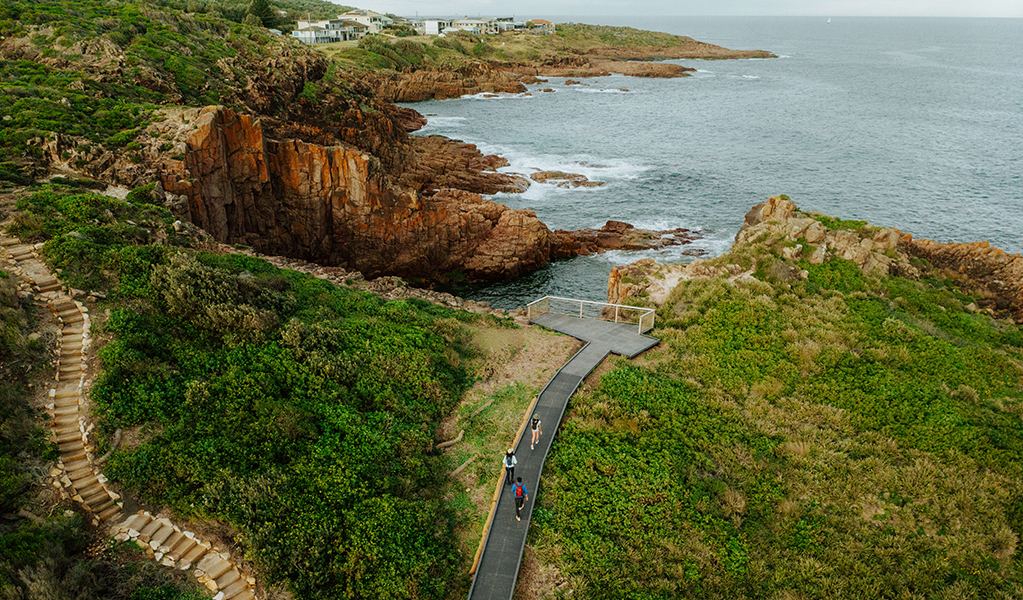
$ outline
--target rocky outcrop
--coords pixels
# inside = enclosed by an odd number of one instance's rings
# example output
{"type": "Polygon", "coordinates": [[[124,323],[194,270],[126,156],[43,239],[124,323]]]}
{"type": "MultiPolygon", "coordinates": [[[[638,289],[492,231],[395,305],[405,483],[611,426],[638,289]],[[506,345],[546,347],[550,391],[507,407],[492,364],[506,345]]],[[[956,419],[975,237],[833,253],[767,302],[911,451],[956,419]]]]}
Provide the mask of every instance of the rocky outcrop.
{"type": "Polygon", "coordinates": [[[648,258],[626,265],[613,267],[609,275],[607,293],[607,303],[621,304],[630,299],[643,299],[655,305],[663,304],[680,281],[711,277],[724,277],[733,282],[751,275],[740,266],[735,264],[715,266],[700,260],[687,264],[662,264],[648,258]]]}
{"type": "Polygon", "coordinates": [[[572,231],[560,230],[555,231],[552,252],[553,258],[566,258],[574,256],[596,254],[611,250],[626,250],[630,251],[655,249],[688,244],[698,236],[690,230],[680,228],[671,230],[657,231],[637,229],[630,224],[617,221],[609,221],[600,229],[590,228],[572,231]]]}
{"type": "Polygon", "coordinates": [[[483,93],[523,93],[527,91],[516,75],[508,72],[488,63],[469,63],[452,70],[425,70],[372,75],[368,79],[369,84],[375,91],[377,98],[393,102],[415,102],[433,99],[447,99],[483,93]]]}
{"type": "Polygon", "coordinates": [[[498,156],[481,154],[475,145],[463,143],[440,136],[412,137],[414,153],[398,178],[398,185],[422,192],[432,192],[440,189],[451,188],[483,194],[494,194],[499,192],[518,193],[524,192],[530,185],[529,180],[521,175],[498,173],[497,169],[508,165],[506,160],[498,156]]]}
{"type": "Polygon", "coordinates": [[[537,74],[546,77],[569,77],[588,78],[608,76],[612,73],[636,77],[671,78],[687,77],[697,69],[675,64],[658,62],[641,62],[622,60],[611,60],[594,58],[579,64],[564,64],[545,66],[537,69],[537,74]]]}
{"type": "Polygon", "coordinates": [[[1023,323],[1023,255],[1011,254],[990,245],[988,241],[971,243],[941,243],[926,239],[915,239],[909,234],[902,234],[898,248],[911,256],[925,259],[931,266],[942,270],[943,274],[960,281],[979,292],[981,307],[1011,314],[1017,323],[1023,323]]]}
{"type": "Polygon", "coordinates": [[[325,146],[297,140],[267,139],[258,120],[223,107],[208,107],[187,112],[181,116],[193,125],[186,129],[184,161],[165,161],[161,184],[168,193],[187,196],[190,219],[220,242],[245,244],[267,254],[280,254],[359,270],[371,277],[383,273],[421,277],[437,276],[456,271],[476,280],[515,276],[540,267],[550,260],[551,233],[531,211],[515,211],[465,191],[443,190],[430,194],[392,186],[385,170],[374,156],[346,145],[325,146]]]}
{"type": "Polygon", "coordinates": [[[811,264],[820,264],[834,256],[852,261],[866,272],[899,273],[911,273],[916,270],[910,265],[909,257],[897,250],[900,233],[897,229],[877,227],[865,223],[855,229],[841,229],[829,230],[819,218],[824,216],[817,213],[804,213],[798,211],[795,204],[786,196],[777,196],[753,207],[747,214],[743,225],[736,236],[733,250],[752,243],[775,247],[786,260],[800,260],[804,258],[811,264]]]}
{"type": "Polygon", "coordinates": [[[591,181],[585,175],[562,172],[563,171],[539,171],[530,174],[530,179],[539,183],[546,183],[554,185],[561,188],[573,188],[584,187],[589,188],[598,187],[603,185],[607,182],[601,181],[591,181]]]}

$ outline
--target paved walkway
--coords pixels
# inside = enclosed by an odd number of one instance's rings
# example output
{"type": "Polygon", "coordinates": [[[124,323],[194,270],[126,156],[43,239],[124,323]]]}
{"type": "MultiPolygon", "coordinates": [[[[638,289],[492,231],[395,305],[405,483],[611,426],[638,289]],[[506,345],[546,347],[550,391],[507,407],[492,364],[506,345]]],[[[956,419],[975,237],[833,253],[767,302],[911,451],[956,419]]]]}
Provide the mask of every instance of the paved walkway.
{"type": "MultiPolygon", "coordinates": [[[[515,505],[510,486],[505,485],[498,501],[493,521],[469,596],[470,600],[511,600],[514,591],[543,464],[569,400],[583,379],[599,365],[608,354],[613,353],[631,358],[659,343],[658,339],[638,334],[637,326],[546,313],[532,320],[539,324],[585,341],[587,345],[563,366],[542,392],[534,410],[541,420],[543,433],[534,449],[530,449],[531,433],[527,427],[516,449],[518,461],[514,475],[522,478],[530,495],[521,512],[522,521],[515,520],[515,505]]],[[[501,455],[494,455],[497,462],[501,455]]]]}

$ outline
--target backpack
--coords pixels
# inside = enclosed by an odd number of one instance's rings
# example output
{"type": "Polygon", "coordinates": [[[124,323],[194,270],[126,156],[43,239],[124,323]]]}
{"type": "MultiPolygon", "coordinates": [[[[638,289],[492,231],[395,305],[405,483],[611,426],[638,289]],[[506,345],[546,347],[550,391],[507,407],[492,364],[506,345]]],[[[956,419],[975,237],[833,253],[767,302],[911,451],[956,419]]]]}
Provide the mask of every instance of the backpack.
{"type": "Polygon", "coordinates": [[[522,498],[523,496],[523,492],[524,486],[518,483],[516,483],[514,493],[516,498],[522,498]]]}

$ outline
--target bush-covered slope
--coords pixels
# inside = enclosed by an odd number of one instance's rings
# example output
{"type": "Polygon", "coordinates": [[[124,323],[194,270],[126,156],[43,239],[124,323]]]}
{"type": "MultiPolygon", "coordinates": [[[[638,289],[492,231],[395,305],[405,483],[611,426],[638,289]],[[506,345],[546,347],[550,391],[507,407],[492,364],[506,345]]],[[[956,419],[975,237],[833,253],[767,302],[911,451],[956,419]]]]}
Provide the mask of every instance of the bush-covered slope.
{"type": "Polygon", "coordinates": [[[116,450],[105,470],[113,480],[145,501],[172,508],[180,516],[219,520],[232,525],[267,581],[284,583],[302,597],[446,598],[466,582],[452,532],[457,515],[441,501],[447,479],[436,472],[441,459],[431,450],[437,423],[449,413],[472,378],[465,361],[470,355],[462,321],[482,318],[414,300],[389,302],[246,256],[195,251],[193,239],[175,234],[165,210],[152,204],[149,189],[138,189],[124,201],[52,185],[20,200],[12,233],[46,242],[42,252],[47,263],[75,287],[108,291],[110,315],[100,327],[102,370],[91,391],[103,433],[123,429],[127,443],[116,450]]]}
{"type": "Polygon", "coordinates": [[[375,104],[364,89],[312,49],[287,37],[271,35],[264,29],[220,18],[219,12],[181,12],[174,3],[156,4],[134,0],[99,1],[15,0],[0,5],[0,158],[0,182],[24,184],[53,162],[67,162],[71,167],[98,175],[122,154],[141,160],[135,140],[152,120],[163,118],[155,113],[162,106],[222,104],[267,118],[265,127],[287,127],[289,136],[333,136],[358,146],[363,137],[378,145],[381,137],[401,143],[390,120],[388,107],[375,104]],[[46,148],[57,135],[66,136],[60,156],[47,156],[46,148]]]}
{"type": "Polygon", "coordinates": [[[769,247],[754,244],[710,264],[739,263],[766,279],[705,277],[682,282],[658,310],[658,325],[653,334],[664,341],[640,366],[623,364],[603,377],[596,388],[576,398],[554,447],[539,502],[534,540],[540,562],[556,567],[581,598],[802,598],[1017,597],[1021,594],[1019,541],[1023,525],[1023,334],[1017,325],[965,309],[978,301],[922,263],[920,279],[865,274],[851,262],[836,257],[822,264],[798,263],[806,279],[774,279],[763,265],[786,260],[769,247]]]}

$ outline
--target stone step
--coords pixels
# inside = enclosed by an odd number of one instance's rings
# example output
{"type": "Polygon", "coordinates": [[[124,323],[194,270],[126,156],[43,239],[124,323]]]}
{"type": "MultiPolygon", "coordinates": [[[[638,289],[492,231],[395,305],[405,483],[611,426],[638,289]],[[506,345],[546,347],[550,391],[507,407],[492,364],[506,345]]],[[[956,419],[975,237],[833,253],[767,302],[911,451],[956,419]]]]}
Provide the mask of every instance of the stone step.
{"type": "Polygon", "coordinates": [[[77,336],[75,339],[69,336],[62,336],[60,345],[62,349],[76,349],[80,350],[83,345],[83,340],[81,336],[77,336]]]}
{"type": "Polygon", "coordinates": [[[244,590],[248,588],[248,583],[243,578],[231,584],[227,587],[222,590],[225,598],[231,598],[239,593],[244,590]]]}
{"type": "Polygon", "coordinates": [[[89,488],[96,485],[101,485],[99,475],[93,474],[73,482],[74,487],[78,490],[89,488]]]}
{"type": "Polygon", "coordinates": [[[74,416],[77,420],[79,410],[77,399],[73,404],[58,406],[55,403],[55,408],[52,410],[52,414],[55,419],[64,416],[74,416]]]}
{"type": "MultiPolygon", "coordinates": [[[[68,412],[53,415],[52,426],[55,430],[60,431],[67,430],[72,427],[78,430],[80,426],[79,418],[77,409],[68,412]]],[[[67,407],[61,407],[66,410],[67,407]]]]}
{"type": "Polygon", "coordinates": [[[256,597],[254,593],[251,589],[247,588],[241,591],[237,594],[233,596],[228,597],[225,595],[223,600],[254,600],[256,597]]]}
{"type": "Polygon", "coordinates": [[[75,397],[56,399],[54,403],[55,409],[73,409],[75,413],[80,413],[79,399],[76,395],[75,397]]]}
{"type": "Polygon", "coordinates": [[[72,313],[64,314],[63,313],[58,315],[63,323],[67,325],[84,322],[84,318],[82,314],[76,310],[72,313]]]}
{"type": "MultiPolygon", "coordinates": [[[[58,447],[61,454],[61,460],[68,464],[70,463],[75,464],[84,461],[85,467],[89,467],[86,452],[83,440],[79,440],[66,443],[58,447]]],[[[83,467],[79,467],[73,470],[79,470],[83,467]]]]}
{"type": "Polygon", "coordinates": [[[140,532],[139,539],[144,542],[148,542],[153,534],[166,525],[163,519],[155,519],[146,525],[140,532]]]}
{"type": "Polygon", "coordinates": [[[97,512],[97,516],[101,521],[105,521],[113,519],[116,520],[121,513],[121,506],[112,501],[112,505],[97,512]]]}
{"type": "Polygon", "coordinates": [[[151,519],[151,517],[143,512],[139,512],[130,516],[125,520],[111,529],[111,533],[115,534],[118,532],[126,532],[133,530],[136,532],[140,531],[151,519]]]}
{"type": "Polygon", "coordinates": [[[223,590],[240,579],[241,579],[241,575],[236,568],[230,568],[226,573],[215,579],[216,584],[219,589],[223,590]]]}
{"type": "Polygon", "coordinates": [[[62,347],[60,352],[59,359],[60,363],[64,364],[69,361],[76,360],[81,361],[83,352],[81,347],[77,348],[66,348],[62,347]]]}
{"type": "Polygon", "coordinates": [[[55,282],[51,284],[37,284],[37,288],[40,293],[45,293],[51,291],[55,291],[60,289],[60,283],[55,282]]]}
{"type": "Polygon", "coordinates": [[[78,360],[68,364],[61,363],[59,371],[62,374],[66,374],[72,376],[76,374],[80,374],[83,370],[83,366],[80,357],[78,360]]]}
{"type": "Polygon", "coordinates": [[[231,562],[222,558],[218,553],[211,553],[195,567],[205,572],[211,579],[215,579],[223,575],[234,566],[231,562]]]}
{"type": "MultiPolygon", "coordinates": [[[[62,458],[64,465],[65,471],[67,471],[69,478],[75,479],[71,474],[87,469],[91,469],[91,463],[85,458],[70,460],[62,458]]],[[[81,479],[84,475],[77,478],[81,479]]]]}
{"type": "Polygon", "coordinates": [[[205,555],[210,548],[198,542],[197,544],[183,555],[182,554],[181,560],[190,564],[194,564],[205,556],[205,555]]]}
{"type": "Polygon", "coordinates": [[[184,535],[179,542],[166,553],[169,557],[176,561],[179,560],[195,547],[196,547],[198,543],[194,538],[190,538],[184,535]]]}
{"type": "Polygon", "coordinates": [[[73,481],[82,479],[96,472],[90,464],[89,466],[71,471],[67,471],[67,477],[73,481]]]}
{"type": "Polygon", "coordinates": [[[155,532],[150,538],[149,543],[153,550],[157,550],[171,535],[175,533],[175,529],[172,525],[168,524],[155,532]]]}
{"type": "Polygon", "coordinates": [[[183,539],[187,539],[182,531],[176,530],[155,549],[166,555],[183,539]]]}
{"type": "Polygon", "coordinates": [[[79,395],[79,390],[77,384],[69,384],[67,385],[63,385],[58,387],[53,398],[59,399],[64,398],[77,398],[79,395]]]}
{"type": "Polygon", "coordinates": [[[65,297],[59,300],[58,300],[51,304],[52,310],[59,313],[62,313],[66,311],[71,311],[78,312],[79,309],[77,304],[69,298],[65,297]]]}
{"type": "Polygon", "coordinates": [[[77,428],[71,432],[56,432],[56,441],[58,445],[64,442],[72,441],[77,439],[81,439],[81,433],[77,428]]]}
{"type": "Polygon", "coordinates": [[[98,507],[106,502],[106,500],[111,498],[108,492],[102,486],[97,484],[86,490],[81,491],[79,494],[82,498],[84,503],[92,507],[98,507]]]}

